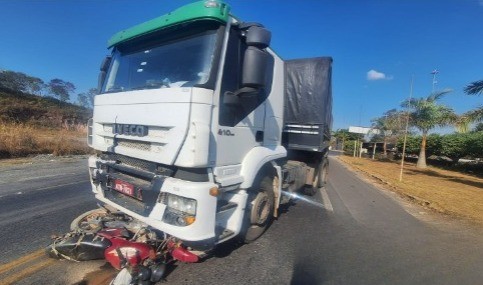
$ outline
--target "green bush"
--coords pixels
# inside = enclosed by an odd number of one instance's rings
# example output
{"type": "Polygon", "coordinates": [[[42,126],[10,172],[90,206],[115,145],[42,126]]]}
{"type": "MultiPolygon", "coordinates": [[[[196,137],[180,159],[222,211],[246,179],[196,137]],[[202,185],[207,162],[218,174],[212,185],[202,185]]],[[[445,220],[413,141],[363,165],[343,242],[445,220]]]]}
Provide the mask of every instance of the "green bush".
{"type": "Polygon", "coordinates": [[[481,132],[476,132],[468,134],[467,144],[466,147],[467,155],[474,158],[483,158],[483,131],[479,131],[481,132]]]}
{"type": "MultiPolygon", "coordinates": [[[[418,155],[419,153],[421,142],[421,136],[409,136],[407,137],[406,146],[406,151],[405,149],[406,154],[411,155],[418,155]]],[[[397,148],[399,153],[402,153],[403,149],[404,139],[404,137],[400,137],[402,138],[399,138],[397,144],[397,148]]]]}
{"type": "Polygon", "coordinates": [[[432,155],[441,155],[442,149],[442,138],[445,137],[438,134],[430,134],[427,138],[426,154],[427,156],[428,157],[432,155]]]}
{"type": "MultiPolygon", "coordinates": [[[[472,133],[461,134],[459,133],[442,135],[436,134],[432,134],[427,137],[426,153],[427,157],[433,155],[449,157],[455,163],[461,158],[467,157],[472,158],[483,158],[483,132],[474,132],[472,133]]],[[[409,155],[418,155],[422,139],[421,136],[408,136],[406,146],[406,153],[409,155]]],[[[403,142],[403,138],[400,138],[397,143],[398,152],[402,154],[403,142]]]]}
{"type": "Polygon", "coordinates": [[[469,137],[468,134],[450,134],[442,136],[442,144],[441,155],[448,157],[452,159],[455,164],[459,159],[464,157],[468,155],[468,149],[467,151],[468,141],[469,137]]]}

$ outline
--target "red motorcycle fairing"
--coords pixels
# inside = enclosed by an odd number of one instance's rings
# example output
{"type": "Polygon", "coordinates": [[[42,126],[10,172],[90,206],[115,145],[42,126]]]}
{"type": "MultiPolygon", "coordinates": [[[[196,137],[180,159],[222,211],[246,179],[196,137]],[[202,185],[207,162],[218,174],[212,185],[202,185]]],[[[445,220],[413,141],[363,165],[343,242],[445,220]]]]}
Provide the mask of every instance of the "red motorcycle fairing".
{"type": "Polygon", "coordinates": [[[107,238],[111,242],[111,246],[105,249],[104,254],[106,260],[115,268],[119,270],[124,266],[123,262],[126,261],[132,266],[138,265],[148,258],[155,259],[155,250],[149,245],[145,243],[133,242],[126,239],[124,229],[115,228],[113,229],[109,229],[103,230],[97,233],[100,236],[107,238]],[[120,252],[122,256],[118,256],[120,252]]]}
{"type": "Polygon", "coordinates": [[[173,258],[182,262],[189,263],[195,263],[199,261],[199,257],[186,249],[183,247],[172,242],[168,242],[168,250],[173,258]]]}

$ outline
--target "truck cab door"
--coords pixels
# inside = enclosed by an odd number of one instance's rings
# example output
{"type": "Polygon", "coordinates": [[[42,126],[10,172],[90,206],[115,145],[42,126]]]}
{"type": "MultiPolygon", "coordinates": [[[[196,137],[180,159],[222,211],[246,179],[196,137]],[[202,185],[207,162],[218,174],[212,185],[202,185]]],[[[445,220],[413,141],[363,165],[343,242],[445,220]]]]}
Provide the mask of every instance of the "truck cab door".
{"type": "MultiPolygon", "coordinates": [[[[252,148],[263,144],[265,112],[265,101],[270,91],[265,88],[260,89],[255,92],[238,96],[232,94],[241,88],[241,79],[244,53],[247,48],[243,38],[237,30],[231,29],[228,42],[223,70],[218,109],[218,129],[216,133],[216,166],[240,164],[245,156],[252,148]]],[[[271,65],[273,70],[273,58],[271,58],[271,65]]]]}

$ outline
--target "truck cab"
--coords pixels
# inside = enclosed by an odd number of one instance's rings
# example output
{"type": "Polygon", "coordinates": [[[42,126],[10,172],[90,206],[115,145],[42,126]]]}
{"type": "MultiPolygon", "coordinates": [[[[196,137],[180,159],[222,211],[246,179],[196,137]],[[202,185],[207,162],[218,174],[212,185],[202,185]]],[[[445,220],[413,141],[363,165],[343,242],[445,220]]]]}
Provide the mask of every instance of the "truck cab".
{"type": "MultiPolygon", "coordinates": [[[[89,158],[92,190],[98,200],[178,240],[191,249],[206,250],[220,243],[238,236],[248,242],[260,236],[277,214],[279,205],[305,184],[320,186],[327,169],[327,132],[330,128],[331,118],[321,124],[316,122],[283,121],[287,106],[294,107],[299,103],[298,99],[287,100],[287,64],[270,47],[271,33],[261,24],[243,22],[231,14],[229,5],[216,1],[200,1],[182,7],[165,15],[117,33],[109,40],[108,47],[113,52],[101,64],[99,79],[100,94],[95,97],[93,117],[89,125],[88,143],[98,154],[89,158]]],[[[324,59],[324,74],[330,73],[331,59],[324,59]]],[[[294,78],[299,69],[294,64],[294,78]]]]}

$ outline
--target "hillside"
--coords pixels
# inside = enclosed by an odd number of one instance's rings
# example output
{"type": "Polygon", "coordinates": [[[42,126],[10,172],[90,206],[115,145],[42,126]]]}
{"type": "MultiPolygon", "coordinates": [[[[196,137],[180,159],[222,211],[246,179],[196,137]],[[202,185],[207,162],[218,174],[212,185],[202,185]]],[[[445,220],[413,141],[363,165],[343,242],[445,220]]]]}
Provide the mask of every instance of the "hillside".
{"type": "Polygon", "coordinates": [[[42,154],[64,155],[73,154],[84,154],[90,152],[86,144],[87,122],[92,115],[92,110],[72,104],[60,101],[54,98],[9,91],[0,88],[0,158],[22,157],[24,156],[42,154]]]}
{"type": "Polygon", "coordinates": [[[92,110],[87,108],[60,101],[51,97],[44,97],[17,92],[8,91],[5,89],[0,89],[0,122],[7,123],[18,123],[51,128],[61,128],[65,126],[84,125],[92,115],[92,110]]]}

